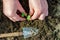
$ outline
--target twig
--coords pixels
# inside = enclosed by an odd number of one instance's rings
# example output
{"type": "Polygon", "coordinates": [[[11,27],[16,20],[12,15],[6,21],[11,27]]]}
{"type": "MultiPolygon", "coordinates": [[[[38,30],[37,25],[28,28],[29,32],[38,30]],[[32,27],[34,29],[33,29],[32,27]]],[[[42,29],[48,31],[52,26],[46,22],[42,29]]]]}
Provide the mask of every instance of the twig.
{"type": "Polygon", "coordinates": [[[13,32],[15,33],[10,33],[0,34],[0,38],[9,37],[11,37],[20,36],[24,34],[21,32],[13,32]]]}

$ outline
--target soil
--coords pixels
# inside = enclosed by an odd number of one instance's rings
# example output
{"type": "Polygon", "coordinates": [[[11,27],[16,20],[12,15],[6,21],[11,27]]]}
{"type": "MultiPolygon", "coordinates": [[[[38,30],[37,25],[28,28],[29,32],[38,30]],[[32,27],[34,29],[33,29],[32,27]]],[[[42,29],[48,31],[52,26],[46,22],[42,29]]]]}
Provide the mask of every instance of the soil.
{"type": "MultiPolygon", "coordinates": [[[[0,39],[0,40],[60,40],[60,37],[59,39],[60,36],[57,36],[60,32],[60,29],[55,29],[59,27],[57,25],[60,24],[60,0],[46,0],[48,1],[49,9],[49,15],[45,18],[46,19],[42,21],[40,20],[27,21],[17,22],[13,22],[6,17],[3,13],[3,11],[2,13],[3,7],[2,0],[0,0],[0,34],[5,33],[18,32],[22,31],[22,28],[25,27],[32,27],[40,29],[38,34],[36,36],[25,39],[22,37],[24,36],[15,37],[1,38],[0,39]]],[[[20,0],[20,1],[22,5],[26,11],[28,14],[29,12],[28,0],[20,0]]],[[[59,26],[60,26],[60,25],[59,25],[59,26]]]]}

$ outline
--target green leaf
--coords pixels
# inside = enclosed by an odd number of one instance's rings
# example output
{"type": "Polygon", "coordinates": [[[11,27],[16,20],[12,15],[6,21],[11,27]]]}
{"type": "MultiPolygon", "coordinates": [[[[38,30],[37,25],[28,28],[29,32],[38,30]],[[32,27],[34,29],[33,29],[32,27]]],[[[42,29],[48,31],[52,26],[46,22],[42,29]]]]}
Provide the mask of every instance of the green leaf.
{"type": "Polygon", "coordinates": [[[27,18],[28,22],[30,19],[30,15],[28,15],[27,18]]]}
{"type": "Polygon", "coordinates": [[[23,11],[21,16],[24,17],[25,15],[23,11]]]}

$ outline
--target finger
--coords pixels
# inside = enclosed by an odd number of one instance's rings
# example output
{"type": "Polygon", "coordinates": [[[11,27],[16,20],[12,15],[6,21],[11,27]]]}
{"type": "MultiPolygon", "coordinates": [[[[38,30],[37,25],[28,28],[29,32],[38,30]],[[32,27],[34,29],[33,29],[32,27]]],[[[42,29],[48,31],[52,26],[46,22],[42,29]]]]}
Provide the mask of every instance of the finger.
{"type": "Polygon", "coordinates": [[[17,21],[23,21],[27,19],[21,17],[16,14],[16,16],[15,14],[12,18],[17,21]]]}
{"type": "Polygon", "coordinates": [[[44,8],[43,11],[43,12],[38,19],[40,20],[44,20],[47,15],[48,17],[48,7],[44,7],[46,8],[42,7],[44,8]]]}
{"type": "Polygon", "coordinates": [[[48,4],[46,0],[43,1],[44,6],[42,7],[46,6],[45,7],[44,11],[46,12],[44,12],[47,17],[48,15],[48,4]]]}
{"type": "Polygon", "coordinates": [[[48,10],[47,10],[45,15],[48,16],[48,10]]]}
{"type": "Polygon", "coordinates": [[[9,17],[8,17],[11,21],[15,22],[15,20],[13,18],[9,17]]]}
{"type": "Polygon", "coordinates": [[[32,16],[34,12],[32,8],[30,8],[30,14],[29,12],[30,16],[32,16]]]}
{"type": "Polygon", "coordinates": [[[44,20],[45,18],[45,14],[43,12],[38,19],[40,20],[44,20]]]}
{"type": "Polygon", "coordinates": [[[37,10],[33,15],[30,20],[33,20],[38,18],[41,13],[40,11],[38,12],[37,10]]]}
{"type": "Polygon", "coordinates": [[[44,20],[47,15],[48,17],[48,10],[45,8],[43,11],[43,12],[38,19],[40,20],[44,20]]]}
{"type": "Polygon", "coordinates": [[[43,13],[46,15],[44,16],[48,16],[48,8],[45,8],[43,11],[43,13]]]}
{"type": "Polygon", "coordinates": [[[26,17],[27,15],[21,4],[18,2],[17,1],[18,4],[17,5],[18,9],[20,12],[25,14],[26,17]]]}
{"type": "Polygon", "coordinates": [[[34,12],[34,11],[31,4],[29,4],[30,11],[29,15],[30,13],[30,16],[32,16],[34,12]]]}
{"type": "Polygon", "coordinates": [[[18,0],[17,2],[17,6],[19,11],[21,12],[25,12],[25,11],[22,6],[19,2],[18,0]]]}

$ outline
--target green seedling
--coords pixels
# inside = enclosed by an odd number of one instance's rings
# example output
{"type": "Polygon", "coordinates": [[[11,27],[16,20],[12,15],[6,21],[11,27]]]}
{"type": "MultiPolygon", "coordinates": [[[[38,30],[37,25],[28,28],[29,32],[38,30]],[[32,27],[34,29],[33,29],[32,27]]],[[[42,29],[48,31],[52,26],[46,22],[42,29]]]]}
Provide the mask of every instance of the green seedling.
{"type": "Polygon", "coordinates": [[[27,18],[28,22],[30,19],[30,15],[28,15],[27,18]]]}
{"type": "Polygon", "coordinates": [[[23,11],[21,16],[24,17],[25,15],[23,11]]]}
{"type": "Polygon", "coordinates": [[[27,17],[27,14],[23,12],[22,13],[21,17],[22,16],[23,17],[27,17]]]}
{"type": "Polygon", "coordinates": [[[30,18],[30,15],[28,15],[23,12],[22,11],[22,15],[20,16],[25,17],[26,17],[26,18],[29,22],[30,18]]]}

